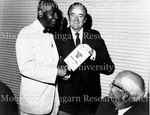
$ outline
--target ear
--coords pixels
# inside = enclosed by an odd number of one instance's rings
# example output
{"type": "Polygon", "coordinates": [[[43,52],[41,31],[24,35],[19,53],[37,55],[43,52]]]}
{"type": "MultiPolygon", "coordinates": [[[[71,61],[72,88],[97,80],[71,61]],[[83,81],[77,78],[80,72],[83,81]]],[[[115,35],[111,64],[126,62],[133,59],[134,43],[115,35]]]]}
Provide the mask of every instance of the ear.
{"type": "Polygon", "coordinates": [[[43,17],[43,13],[40,9],[38,12],[39,17],[42,18],[43,17]]]}
{"type": "Polygon", "coordinates": [[[129,93],[127,92],[126,91],[122,97],[122,100],[127,101],[129,98],[129,93]]]}

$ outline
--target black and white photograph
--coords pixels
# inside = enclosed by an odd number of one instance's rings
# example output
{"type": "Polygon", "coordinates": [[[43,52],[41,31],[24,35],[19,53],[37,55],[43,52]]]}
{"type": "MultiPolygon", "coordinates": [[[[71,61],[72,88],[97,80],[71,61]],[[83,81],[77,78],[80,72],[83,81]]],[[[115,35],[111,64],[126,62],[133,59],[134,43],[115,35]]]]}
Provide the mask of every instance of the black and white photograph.
{"type": "Polygon", "coordinates": [[[150,0],[0,0],[0,115],[149,115],[149,96],[150,58],[150,0]]]}

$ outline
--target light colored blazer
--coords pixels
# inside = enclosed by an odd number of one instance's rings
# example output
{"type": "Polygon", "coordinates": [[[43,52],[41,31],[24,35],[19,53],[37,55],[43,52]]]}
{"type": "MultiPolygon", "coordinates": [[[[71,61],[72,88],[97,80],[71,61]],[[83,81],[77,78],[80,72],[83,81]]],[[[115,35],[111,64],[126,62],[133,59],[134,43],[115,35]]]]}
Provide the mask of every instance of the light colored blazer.
{"type": "Polygon", "coordinates": [[[20,107],[21,111],[28,113],[35,114],[45,114],[49,113],[52,109],[55,102],[57,101],[57,102],[59,106],[58,91],[55,82],[57,74],[58,54],[56,46],[52,34],[44,34],[43,32],[44,28],[43,27],[37,19],[36,21],[30,25],[22,29],[19,34],[16,43],[16,53],[18,65],[21,75],[20,99],[20,107]]]}

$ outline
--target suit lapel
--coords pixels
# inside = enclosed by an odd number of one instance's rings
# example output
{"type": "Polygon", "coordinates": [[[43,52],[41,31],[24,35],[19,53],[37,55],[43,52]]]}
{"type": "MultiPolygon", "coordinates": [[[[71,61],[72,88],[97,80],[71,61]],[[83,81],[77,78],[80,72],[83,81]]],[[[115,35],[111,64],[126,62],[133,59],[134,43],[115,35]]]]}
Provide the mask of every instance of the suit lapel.
{"type": "Polygon", "coordinates": [[[64,51],[60,53],[63,53],[64,57],[64,58],[69,54],[75,49],[75,46],[72,34],[70,28],[68,28],[62,33],[64,34],[65,32],[66,36],[64,39],[66,39],[66,40],[60,43],[62,50],[60,51],[64,51]]]}
{"type": "Polygon", "coordinates": [[[69,39],[68,40],[69,44],[70,42],[70,47],[74,49],[75,47],[75,43],[74,42],[72,33],[70,28],[68,28],[68,35],[69,33],[71,38],[69,39]]]}
{"type": "Polygon", "coordinates": [[[84,28],[83,33],[83,39],[82,44],[87,44],[91,47],[94,48],[94,40],[92,40],[91,35],[92,34],[91,31],[84,28]]]}

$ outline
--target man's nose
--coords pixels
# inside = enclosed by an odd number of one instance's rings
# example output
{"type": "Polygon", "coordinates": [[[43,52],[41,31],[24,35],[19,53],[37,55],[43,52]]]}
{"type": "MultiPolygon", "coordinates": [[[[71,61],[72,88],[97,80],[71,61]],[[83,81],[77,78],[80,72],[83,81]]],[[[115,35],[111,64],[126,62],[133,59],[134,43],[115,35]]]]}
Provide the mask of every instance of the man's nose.
{"type": "Polygon", "coordinates": [[[79,21],[79,17],[77,15],[75,18],[75,21],[79,21]]]}

